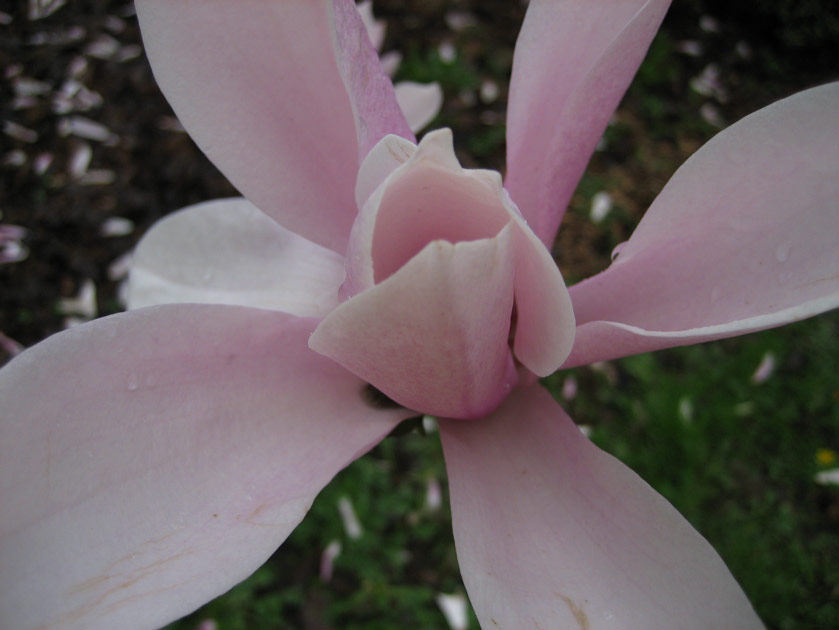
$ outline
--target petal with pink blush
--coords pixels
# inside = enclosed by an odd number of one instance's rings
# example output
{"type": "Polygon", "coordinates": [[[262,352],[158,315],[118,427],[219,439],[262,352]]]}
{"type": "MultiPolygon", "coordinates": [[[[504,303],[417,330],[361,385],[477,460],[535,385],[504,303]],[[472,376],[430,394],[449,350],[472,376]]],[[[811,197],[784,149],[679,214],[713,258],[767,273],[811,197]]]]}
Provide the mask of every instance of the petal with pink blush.
{"type": "Polygon", "coordinates": [[[551,245],[568,202],[602,133],[642,60],[670,4],[670,0],[626,0],[619,2],[584,0],[531,0],[516,46],[510,88],[507,124],[507,173],[505,185],[533,230],[547,246],[551,245]]]}
{"type": "Polygon", "coordinates": [[[451,129],[441,129],[427,133],[417,148],[389,135],[373,149],[361,167],[357,189],[359,199],[376,185],[362,207],[353,228],[348,249],[346,294],[353,295],[388,277],[434,239],[443,239],[453,242],[494,237],[510,220],[510,209],[505,206],[506,193],[502,190],[500,175],[491,171],[462,168],[454,153],[451,129]]]}
{"type": "Polygon", "coordinates": [[[397,135],[388,135],[379,142],[366,156],[360,165],[356,183],[356,202],[361,209],[372,194],[396,168],[407,162],[417,150],[417,145],[397,135]]]}
{"type": "Polygon", "coordinates": [[[363,20],[353,0],[332,0],[332,36],[338,68],[341,75],[353,109],[358,142],[359,161],[387,134],[395,134],[413,141],[414,136],[397,102],[392,82],[382,67],[378,54],[369,37],[363,20]]]}
{"type": "Polygon", "coordinates": [[[333,359],[404,406],[428,414],[452,417],[477,417],[491,410],[509,393],[517,378],[508,343],[513,296],[514,266],[513,226],[507,226],[494,238],[453,244],[436,239],[384,281],[346,301],[324,319],[310,339],[310,348],[333,359]]]}
{"type": "MultiPolygon", "coordinates": [[[[137,9],[145,47],[158,83],[189,134],[240,191],[257,206],[292,231],[342,254],[357,210],[352,198],[359,159],[353,109],[367,107],[351,101],[342,81],[333,40],[332,0],[291,0],[280,2],[245,0],[233,3],[222,0],[137,0],[137,9]]],[[[373,76],[381,71],[378,60],[367,57],[353,61],[376,64],[368,69],[373,76]]],[[[360,36],[368,39],[359,18],[346,26],[361,29],[360,36]]]]}
{"type": "Polygon", "coordinates": [[[515,286],[516,317],[515,334],[513,347],[516,358],[532,372],[541,377],[549,376],[560,367],[571,352],[575,335],[575,317],[570,296],[560,272],[550,253],[531,230],[520,219],[517,223],[518,251],[515,286]]]}
{"type": "Polygon", "coordinates": [[[315,496],[333,475],[380,440],[408,412],[373,409],[364,397],[366,385],[331,361],[309,351],[306,342],[316,322],[270,311],[223,306],[167,305],[116,315],[65,331],[21,354],[0,372],[0,504],[0,607],[3,627],[157,628],[187,613],[245,578],[270,556],[303,517],[315,496]]]}
{"type": "Polygon", "coordinates": [[[276,310],[304,317],[323,317],[338,304],[338,290],[344,278],[343,258],[330,250],[315,244],[285,229],[242,197],[207,202],[183,209],[166,217],[154,225],[139,243],[134,254],[128,288],[128,307],[132,309],[158,304],[179,303],[229,304],[276,310]]]}
{"type": "Polygon", "coordinates": [[[417,147],[394,136],[388,136],[371,151],[360,170],[357,192],[359,198],[378,184],[363,206],[352,232],[348,252],[348,279],[341,291],[345,295],[355,295],[390,276],[431,241],[441,239],[454,243],[493,237],[506,225],[510,224],[514,245],[516,322],[514,347],[516,358],[537,375],[547,376],[561,365],[570,351],[575,331],[573,309],[562,277],[549,252],[527,225],[503,188],[500,175],[493,171],[462,168],[455,156],[450,129],[429,132],[417,147]]]}
{"type": "Polygon", "coordinates": [[[839,196],[839,82],[795,94],[749,116],[719,134],[689,159],[666,185],[612,265],[603,272],[570,288],[578,325],[576,341],[567,367],[656,349],[728,337],[803,319],[839,306],[839,252],[835,244],[839,223],[836,201],[839,196]]]}
{"type": "Polygon", "coordinates": [[[515,630],[522,628],[567,628],[641,630],[657,629],[682,630],[758,630],[763,627],[742,591],[716,552],[665,499],[616,459],[594,446],[541,386],[535,385],[515,391],[490,417],[474,422],[441,420],[439,424],[448,471],[456,547],[462,577],[482,627],[515,630]]]}

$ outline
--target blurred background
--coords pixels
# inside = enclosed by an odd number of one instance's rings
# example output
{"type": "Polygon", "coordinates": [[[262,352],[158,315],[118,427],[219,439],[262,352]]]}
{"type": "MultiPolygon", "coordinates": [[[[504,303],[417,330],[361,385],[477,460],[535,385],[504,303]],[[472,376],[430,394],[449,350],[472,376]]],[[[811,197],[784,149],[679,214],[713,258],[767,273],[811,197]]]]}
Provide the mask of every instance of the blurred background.
{"type": "MultiPolygon", "coordinates": [[[[545,383],[595,442],[627,463],[673,503],[720,552],[770,630],[839,628],[839,479],[839,316],[835,313],[773,331],[556,373],[545,383]]],[[[236,193],[186,136],[156,87],[143,52],[132,4],[123,0],[5,0],[0,13],[0,362],[62,328],[123,309],[118,296],[133,245],[158,218],[185,205],[236,193]]],[[[613,247],[626,240],[649,204],[678,166],[716,132],[754,110],[799,90],[839,78],[839,7],[834,0],[679,0],[671,10],[644,63],[605,134],[574,197],[553,251],[569,285],[607,267],[613,247]]],[[[254,628],[391,630],[395,628],[478,629],[465,597],[452,540],[443,458],[432,422],[392,437],[338,476],[317,500],[309,516],[274,557],[249,580],[171,628],[204,630],[254,628]]],[[[443,109],[430,127],[451,127],[462,164],[503,170],[506,98],[514,44],[527,4],[514,0],[375,0],[374,11],[387,27],[383,51],[401,54],[395,79],[439,82],[445,94],[443,109]]]]}

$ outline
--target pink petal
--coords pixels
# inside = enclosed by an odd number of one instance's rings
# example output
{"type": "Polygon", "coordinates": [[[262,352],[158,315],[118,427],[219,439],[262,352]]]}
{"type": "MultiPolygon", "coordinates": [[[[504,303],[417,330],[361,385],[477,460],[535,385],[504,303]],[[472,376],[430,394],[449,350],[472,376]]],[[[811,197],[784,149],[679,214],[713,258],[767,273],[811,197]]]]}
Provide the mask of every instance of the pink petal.
{"type": "Polygon", "coordinates": [[[428,125],[436,117],[440,110],[443,102],[443,91],[437,82],[425,84],[407,81],[403,81],[394,86],[396,99],[412,131],[416,133],[428,125]]]}
{"type": "Polygon", "coordinates": [[[523,221],[519,220],[517,234],[519,241],[515,286],[516,320],[514,350],[516,358],[535,374],[542,377],[550,375],[560,367],[571,352],[575,335],[575,318],[570,296],[557,266],[550,253],[523,221]]]}
{"type": "Polygon", "coordinates": [[[353,228],[347,254],[348,289],[353,294],[370,287],[393,273],[434,239],[445,239],[451,242],[494,237],[510,220],[511,210],[505,207],[499,175],[491,171],[463,169],[454,154],[451,129],[441,129],[428,133],[416,147],[389,136],[372,150],[359,171],[357,194],[359,200],[370,191],[353,228]]]}
{"type": "Polygon", "coordinates": [[[332,251],[315,244],[285,229],[243,198],[231,198],[190,206],[166,217],[154,225],[137,246],[134,256],[129,284],[128,305],[132,309],[157,304],[189,302],[248,306],[276,310],[304,317],[323,317],[338,304],[338,290],[344,278],[343,258],[332,251]]]}
{"type": "Polygon", "coordinates": [[[522,628],[585,628],[589,630],[716,629],[745,630],[763,628],[746,598],[716,552],[675,509],[628,468],[590,443],[545,390],[537,385],[517,390],[490,417],[476,422],[439,421],[449,478],[455,537],[461,573],[482,627],[515,630],[522,628]]]}
{"type": "MultiPolygon", "coordinates": [[[[381,71],[377,57],[368,55],[335,61],[333,0],[270,2],[255,0],[232,3],[219,0],[140,0],[136,3],[146,49],[158,82],[186,129],[208,156],[250,200],[289,229],[342,254],[357,210],[353,198],[359,148],[355,130],[353,109],[366,113],[371,104],[363,102],[367,95],[356,91],[351,95],[362,102],[351,103],[338,68],[341,63],[358,63],[357,73],[369,72],[374,79],[381,71]]],[[[355,20],[339,20],[341,26],[361,31],[343,33],[341,38],[367,37],[356,11],[355,20]]],[[[382,95],[375,91],[369,95],[379,105],[382,95]]],[[[343,0],[337,6],[353,3],[343,0]]]]}
{"type": "MultiPolygon", "coordinates": [[[[389,135],[384,138],[366,155],[359,168],[356,185],[356,200],[358,207],[362,208],[372,194],[396,168],[407,162],[417,149],[415,144],[399,136],[389,135]]],[[[357,229],[355,224],[353,230],[357,229]]]]}
{"type": "Polygon", "coordinates": [[[385,135],[394,134],[414,141],[414,136],[397,102],[392,82],[382,67],[377,51],[368,35],[364,22],[353,0],[333,0],[333,38],[338,66],[351,102],[355,120],[360,161],[385,135]]]}
{"type": "Polygon", "coordinates": [[[517,43],[511,80],[507,126],[507,175],[505,185],[534,231],[546,245],[551,245],[565,208],[609,119],[630,82],[658,28],[669,5],[669,0],[635,0],[607,3],[584,0],[531,0],[517,43]]]}
{"type": "Polygon", "coordinates": [[[316,494],[334,474],[381,439],[406,412],[374,410],[364,399],[365,384],[306,347],[314,322],[269,311],[222,306],[178,305],[153,307],[114,316],[62,332],[20,355],[0,372],[0,504],[0,606],[3,627],[156,628],[188,612],[242,580],[267,559],[303,517],[316,494]]]}
{"type": "Polygon", "coordinates": [[[608,269],[570,289],[578,322],[577,339],[568,366],[662,348],[728,337],[797,321],[839,306],[839,212],[835,211],[839,190],[839,82],[794,95],[757,112],[717,135],[677,171],[608,269]]]}
{"type": "Polygon", "coordinates": [[[345,302],[324,319],[310,339],[310,348],[334,359],[402,405],[428,414],[452,417],[477,417],[494,408],[515,384],[516,373],[507,343],[513,298],[514,255],[510,225],[494,238],[452,244],[442,240],[434,240],[396,272],[380,283],[345,302]]]}
{"type": "Polygon", "coordinates": [[[359,199],[379,182],[383,181],[367,199],[353,229],[347,256],[348,279],[341,291],[347,295],[355,295],[390,276],[431,241],[440,238],[454,243],[493,237],[507,224],[512,224],[515,250],[515,271],[516,333],[514,347],[516,356],[528,369],[541,376],[549,375],[563,363],[571,349],[575,329],[573,309],[561,275],[549,252],[523,221],[518,210],[502,187],[499,174],[491,171],[462,168],[455,156],[450,129],[441,129],[428,133],[417,148],[390,135],[372,150],[360,169],[357,193],[359,199]]]}

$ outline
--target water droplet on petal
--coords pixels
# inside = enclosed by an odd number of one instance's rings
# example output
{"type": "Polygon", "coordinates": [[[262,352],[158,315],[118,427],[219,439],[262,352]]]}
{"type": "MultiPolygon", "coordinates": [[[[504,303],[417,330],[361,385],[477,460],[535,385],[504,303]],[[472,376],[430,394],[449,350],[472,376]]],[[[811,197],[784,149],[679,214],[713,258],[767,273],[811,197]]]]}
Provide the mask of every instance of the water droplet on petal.
{"type": "Polygon", "coordinates": [[[612,250],[611,255],[611,260],[614,262],[629,241],[624,242],[619,244],[612,250]]]}
{"type": "Polygon", "coordinates": [[[139,386],[138,378],[136,374],[133,373],[129,375],[128,382],[127,386],[128,390],[132,392],[137,390],[139,386]]]}

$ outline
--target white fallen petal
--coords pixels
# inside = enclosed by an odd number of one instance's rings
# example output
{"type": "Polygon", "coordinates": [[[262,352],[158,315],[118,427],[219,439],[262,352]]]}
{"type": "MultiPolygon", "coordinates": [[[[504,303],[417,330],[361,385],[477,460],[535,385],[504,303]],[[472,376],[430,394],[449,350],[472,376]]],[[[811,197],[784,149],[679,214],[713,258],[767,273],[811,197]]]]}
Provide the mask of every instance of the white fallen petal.
{"type": "Polygon", "coordinates": [[[591,219],[594,223],[598,223],[605,219],[611,210],[613,205],[613,201],[611,195],[605,191],[599,191],[592,197],[589,215],[591,219]]]}
{"type": "Polygon", "coordinates": [[[704,15],[700,17],[699,26],[701,30],[710,33],[719,33],[721,29],[719,21],[715,18],[709,15],[704,15]]]}
{"type": "Polygon", "coordinates": [[[105,18],[104,27],[113,33],[119,34],[125,30],[126,24],[124,20],[114,15],[109,15],[105,18]]]}
{"type": "Polygon", "coordinates": [[[104,221],[100,228],[100,233],[106,237],[113,237],[124,236],[132,233],[135,228],[134,222],[124,217],[110,217],[104,221]]]}
{"type": "Polygon", "coordinates": [[[88,60],[83,56],[79,55],[72,59],[67,68],[68,77],[77,78],[84,74],[88,67],[88,60]]]}
{"type": "Polygon", "coordinates": [[[21,151],[23,150],[16,149],[5,154],[3,158],[3,164],[9,166],[16,167],[25,164],[27,158],[25,152],[21,151]]]}
{"type": "Polygon", "coordinates": [[[29,0],[28,18],[33,21],[45,18],[54,13],[65,5],[67,0],[29,0]]]}
{"type": "Polygon", "coordinates": [[[726,125],[724,120],[718,108],[711,103],[704,103],[700,108],[699,112],[701,117],[710,125],[720,128],[724,128],[726,125]]]}
{"type": "Polygon", "coordinates": [[[380,60],[384,71],[388,76],[393,76],[402,60],[402,54],[397,51],[388,51],[380,56],[380,60]]]}
{"type": "Polygon", "coordinates": [[[107,169],[95,169],[87,171],[79,180],[79,183],[86,185],[107,185],[113,183],[116,179],[116,174],[114,171],[107,169]]]}
{"type": "Polygon", "coordinates": [[[102,124],[82,116],[70,116],[60,120],[58,124],[59,134],[64,136],[69,135],[73,135],[90,140],[102,142],[113,142],[116,138],[109,128],[102,124]]]}
{"type": "Polygon", "coordinates": [[[342,550],[342,546],[339,540],[332,540],[327,546],[322,553],[320,563],[320,569],[319,573],[321,581],[325,583],[330,582],[333,574],[334,566],[334,561],[340,554],[342,550]]]}
{"type": "Polygon", "coordinates": [[[495,81],[487,79],[482,82],[479,93],[482,102],[489,104],[495,102],[499,96],[500,90],[498,85],[495,81]]]}
{"type": "Polygon", "coordinates": [[[92,148],[87,142],[81,142],[73,149],[68,160],[67,170],[71,178],[75,179],[79,179],[87,172],[92,156],[92,148]]]}
{"type": "Polygon", "coordinates": [[[47,152],[45,152],[38,155],[33,161],[33,171],[39,176],[44,174],[50,167],[54,159],[54,154],[47,152]]]}
{"type": "Polygon", "coordinates": [[[342,496],[338,501],[338,509],[346,533],[349,538],[354,540],[360,538],[363,532],[362,527],[358,519],[351,501],[348,497],[342,496]]]}
{"type": "Polygon", "coordinates": [[[48,93],[51,89],[51,85],[45,82],[33,79],[29,77],[17,77],[12,83],[13,90],[16,96],[20,97],[25,96],[38,96],[48,93]]]}
{"type": "Polygon", "coordinates": [[[108,267],[107,276],[112,281],[116,281],[121,280],[127,277],[130,271],[133,257],[133,251],[130,251],[115,259],[108,267]]]}
{"type": "Polygon", "coordinates": [[[683,40],[676,43],[676,50],[689,56],[698,57],[702,55],[704,51],[701,43],[695,40],[683,40]]]}
{"type": "Polygon", "coordinates": [[[439,510],[442,506],[442,489],[439,480],[435,478],[431,478],[427,480],[426,491],[425,505],[428,510],[433,511],[439,510]]]}
{"type": "Polygon", "coordinates": [[[438,83],[423,84],[412,82],[399,82],[394,87],[396,99],[412,131],[417,132],[429,124],[437,115],[442,105],[443,97],[442,89],[438,83]]]}
{"type": "Polygon", "coordinates": [[[143,54],[143,50],[141,46],[137,44],[128,44],[130,45],[121,46],[114,59],[117,63],[121,63],[135,59],[139,57],[143,54]]]}
{"type": "Polygon", "coordinates": [[[365,0],[357,4],[357,8],[362,18],[366,30],[370,39],[377,51],[381,50],[384,40],[386,32],[386,25],[384,21],[375,19],[372,9],[372,0],[365,0]]]}
{"type": "Polygon", "coordinates": [[[478,21],[473,14],[465,11],[449,11],[445,17],[446,24],[452,31],[461,31],[469,27],[477,26],[478,21]]]}
{"type": "Polygon", "coordinates": [[[37,141],[39,136],[37,132],[14,122],[6,120],[3,125],[3,132],[10,137],[16,140],[27,143],[33,143],[37,141]]]}
{"type": "Polygon", "coordinates": [[[114,38],[108,35],[102,34],[85,47],[85,54],[99,59],[108,60],[114,57],[120,48],[120,43],[114,38]]]}
{"type": "Polygon", "coordinates": [[[816,483],[820,485],[831,486],[839,486],[839,468],[830,469],[822,471],[816,474],[814,478],[816,483]]]}
{"type": "Polygon", "coordinates": [[[66,45],[78,42],[84,39],[86,35],[86,30],[80,26],[74,26],[61,30],[35,33],[28,41],[29,44],[34,46],[47,45],[54,45],[59,46],[66,45]]]}
{"type": "Polygon", "coordinates": [[[96,287],[94,283],[91,279],[86,279],[82,283],[77,296],[69,298],[63,298],[59,300],[58,306],[58,310],[64,314],[80,316],[88,320],[96,317],[98,312],[96,296],[96,287]]]}
{"type": "Polygon", "coordinates": [[[682,397],[678,403],[678,413],[684,424],[689,424],[693,421],[694,415],[694,406],[692,400],[687,397],[682,397]]]}
{"type": "Polygon", "coordinates": [[[573,400],[576,396],[578,391],[578,383],[577,379],[573,376],[567,376],[563,382],[561,393],[564,400],[569,401],[573,400]]]}
{"type": "Polygon", "coordinates": [[[775,355],[771,352],[767,351],[750,379],[753,384],[759,384],[764,382],[770,378],[774,371],[776,366],[776,362],[775,355]]]}
{"type": "Polygon", "coordinates": [[[434,598],[437,604],[444,616],[451,630],[467,630],[469,626],[468,617],[468,605],[465,597],[460,594],[448,594],[440,593],[434,598]]]}
{"type": "Polygon", "coordinates": [[[457,56],[457,51],[454,45],[450,42],[442,42],[438,48],[438,54],[441,60],[445,63],[453,63],[457,56]]]}
{"type": "Polygon", "coordinates": [[[11,240],[0,243],[0,264],[19,262],[24,260],[28,257],[29,251],[25,245],[16,240],[11,240]]]}

